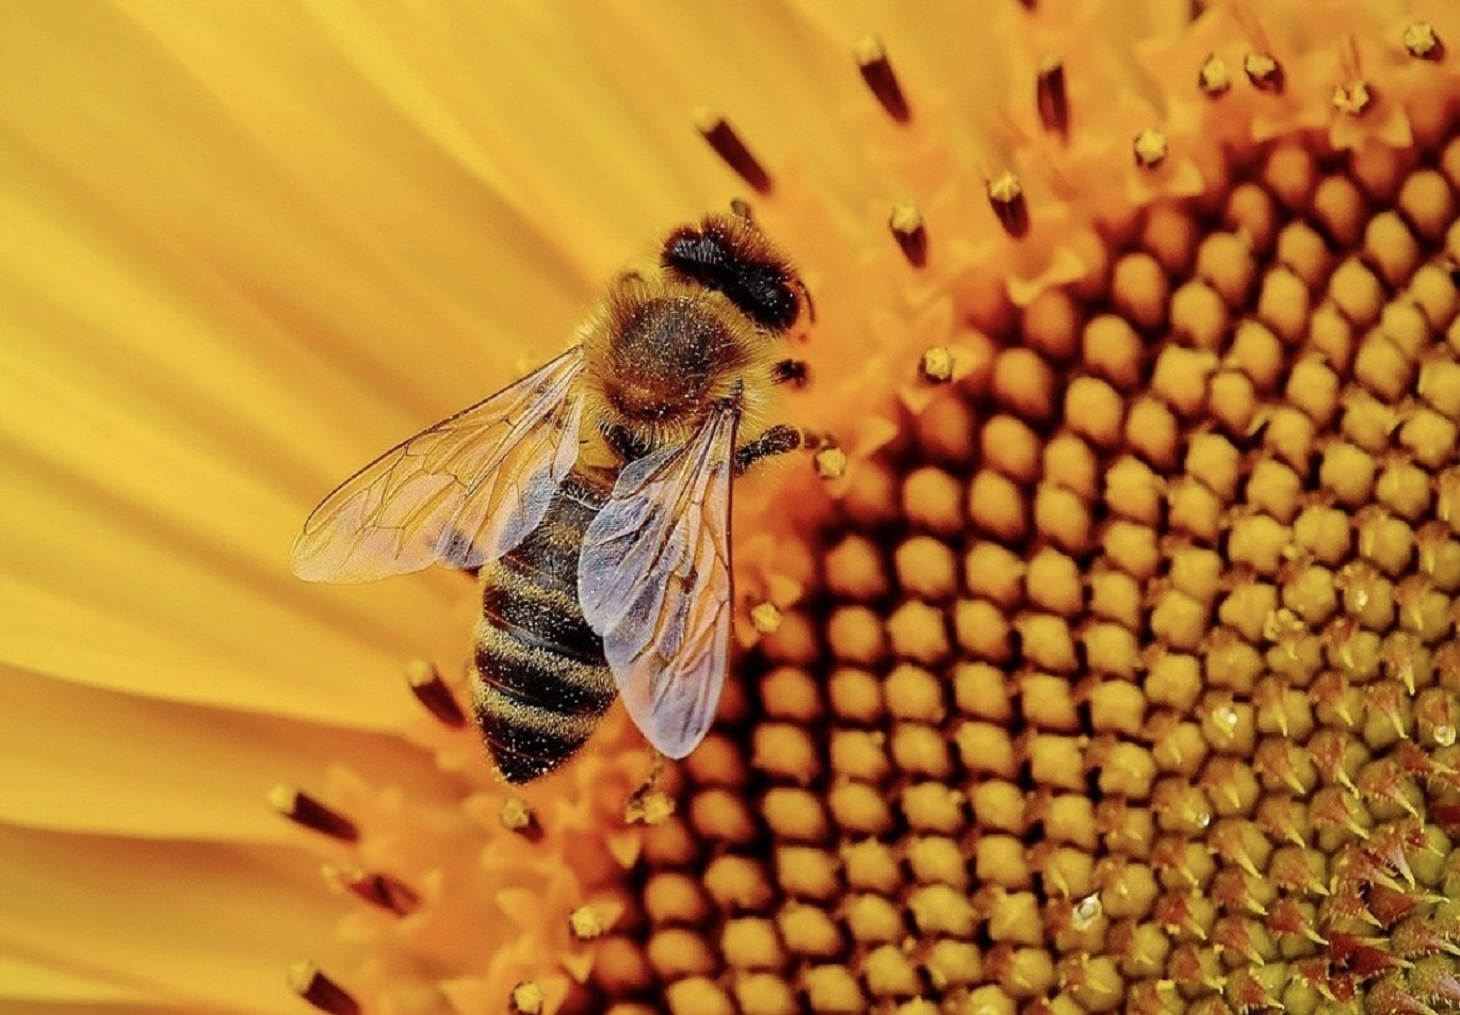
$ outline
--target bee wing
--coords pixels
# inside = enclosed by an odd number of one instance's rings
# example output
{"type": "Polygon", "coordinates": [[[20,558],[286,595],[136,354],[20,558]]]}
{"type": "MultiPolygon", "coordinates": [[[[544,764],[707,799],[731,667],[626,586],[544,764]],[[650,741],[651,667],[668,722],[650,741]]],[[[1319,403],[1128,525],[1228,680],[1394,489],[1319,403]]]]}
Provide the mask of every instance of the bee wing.
{"type": "Polygon", "coordinates": [[[411,438],[380,457],[332,492],[308,518],[291,551],[294,574],[310,581],[357,582],[420,570],[436,562],[459,568],[476,567],[509,551],[540,523],[554,493],[577,459],[582,402],[572,385],[582,366],[581,352],[575,347],[526,377],[476,405],[411,438]]]}
{"type": "Polygon", "coordinates": [[[711,726],[724,679],[731,628],[732,578],[729,555],[731,463],[737,414],[728,410],[715,413],[688,444],[656,453],[622,468],[611,497],[588,527],[580,557],[578,580],[580,599],[586,620],[603,639],[604,652],[631,717],[655,748],[672,759],[687,756],[711,726]]]}

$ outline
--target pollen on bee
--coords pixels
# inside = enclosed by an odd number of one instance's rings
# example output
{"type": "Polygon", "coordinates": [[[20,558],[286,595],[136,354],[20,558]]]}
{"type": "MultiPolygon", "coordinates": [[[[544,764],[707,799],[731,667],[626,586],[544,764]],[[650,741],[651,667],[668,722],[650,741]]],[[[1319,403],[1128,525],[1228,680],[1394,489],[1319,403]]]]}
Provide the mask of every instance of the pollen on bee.
{"type": "Polygon", "coordinates": [[[318,1010],[329,1015],[359,1015],[361,1007],[354,997],[322,972],[317,966],[307,960],[300,960],[290,966],[287,978],[289,988],[303,1000],[318,1010]]]}

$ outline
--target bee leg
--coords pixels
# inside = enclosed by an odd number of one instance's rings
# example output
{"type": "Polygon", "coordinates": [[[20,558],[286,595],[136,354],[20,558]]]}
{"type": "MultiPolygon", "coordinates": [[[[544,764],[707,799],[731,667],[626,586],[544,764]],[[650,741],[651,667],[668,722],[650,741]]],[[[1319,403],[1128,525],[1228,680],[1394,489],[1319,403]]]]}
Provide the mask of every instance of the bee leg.
{"type": "Polygon", "coordinates": [[[764,458],[786,453],[800,448],[804,442],[802,433],[798,428],[784,424],[770,427],[754,440],[740,447],[735,453],[734,468],[736,475],[742,474],[752,465],[764,458]]]}
{"type": "Polygon", "coordinates": [[[808,323],[815,324],[817,320],[815,306],[810,290],[798,276],[793,279],[794,284],[799,288],[805,300],[808,318],[808,323]]]}
{"type": "Polygon", "coordinates": [[[774,384],[792,383],[798,388],[804,387],[809,382],[809,365],[803,360],[790,358],[777,362],[772,369],[772,380],[774,384]]]}
{"type": "Polygon", "coordinates": [[[626,463],[634,461],[645,456],[650,450],[644,443],[624,427],[617,425],[610,425],[604,431],[604,436],[611,449],[626,463]]]}

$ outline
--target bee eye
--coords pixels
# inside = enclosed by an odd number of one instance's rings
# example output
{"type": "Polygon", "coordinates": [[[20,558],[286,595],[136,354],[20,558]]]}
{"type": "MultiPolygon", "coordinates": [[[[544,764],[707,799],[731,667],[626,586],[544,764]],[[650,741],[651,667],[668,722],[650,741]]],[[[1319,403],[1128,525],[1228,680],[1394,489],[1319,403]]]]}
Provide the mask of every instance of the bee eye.
{"type": "Polygon", "coordinates": [[[664,266],[684,277],[723,294],[738,308],[755,322],[772,331],[784,331],[794,324],[800,312],[800,299],[788,270],[780,264],[744,256],[728,238],[710,230],[685,229],[674,234],[665,243],[662,259],[664,266]]]}

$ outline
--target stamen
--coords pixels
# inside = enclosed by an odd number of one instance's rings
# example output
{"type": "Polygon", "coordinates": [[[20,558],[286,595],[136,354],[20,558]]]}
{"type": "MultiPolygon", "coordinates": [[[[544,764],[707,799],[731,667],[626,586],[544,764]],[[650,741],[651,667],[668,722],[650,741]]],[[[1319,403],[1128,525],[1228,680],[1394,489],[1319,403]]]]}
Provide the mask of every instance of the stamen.
{"type": "Polygon", "coordinates": [[[650,827],[661,825],[674,814],[676,807],[674,799],[661,790],[647,788],[632,795],[625,805],[624,816],[627,823],[642,823],[650,827]]]}
{"type": "Polygon", "coordinates": [[[1231,78],[1230,71],[1225,61],[1215,54],[1210,54],[1200,68],[1198,81],[1200,89],[1209,97],[1214,98],[1226,93],[1231,88],[1231,78]]]}
{"type": "Polygon", "coordinates": [[[1006,232],[1015,239],[1026,235],[1030,225],[1027,205],[1022,186],[1017,176],[1007,169],[988,183],[987,190],[992,209],[1006,232]]]}
{"type": "Polygon", "coordinates": [[[888,57],[882,41],[874,36],[864,36],[855,46],[854,55],[864,81],[887,113],[898,123],[907,123],[911,118],[910,109],[888,57]]]}
{"type": "Polygon", "coordinates": [[[771,178],[765,169],[749,150],[730,124],[723,116],[699,109],[695,115],[696,127],[705,139],[726,164],[757,192],[768,193],[772,187],[771,178]]]}
{"type": "Polygon", "coordinates": [[[1353,116],[1360,116],[1371,105],[1372,97],[1367,82],[1363,80],[1358,80],[1346,86],[1341,84],[1335,86],[1332,98],[1333,105],[1338,111],[1353,116]]]}
{"type": "Polygon", "coordinates": [[[920,360],[919,371],[923,379],[931,383],[945,383],[952,379],[953,371],[953,359],[950,350],[943,346],[935,346],[925,351],[920,360]]]}
{"type": "Polygon", "coordinates": [[[403,916],[412,912],[420,905],[420,897],[413,889],[402,881],[390,875],[354,869],[343,869],[326,864],[324,871],[326,878],[351,892],[371,904],[403,916]]]}
{"type": "Polygon", "coordinates": [[[832,445],[823,447],[816,451],[813,457],[814,466],[819,476],[825,480],[837,479],[845,475],[848,464],[848,458],[846,454],[840,447],[832,445]]]}
{"type": "Polygon", "coordinates": [[[288,975],[288,983],[291,990],[316,1009],[331,1015],[359,1015],[362,1009],[354,997],[320,971],[311,961],[301,960],[291,965],[288,975]]]}
{"type": "Polygon", "coordinates": [[[775,604],[767,601],[755,605],[750,611],[750,620],[756,631],[762,634],[773,634],[780,628],[783,618],[781,611],[775,604]]]}
{"type": "Polygon", "coordinates": [[[359,836],[357,827],[347,818],[296,788],[280,784],[272,788],[266,796],[270,806],[286,818],[302,826],[344,842],[356,842],[359,836]]]}
{"type": "Polygon", "coordinates": [[[1403,42],[1407,51],[1414,57],[1437,62],[1445,57],[1445,47],[1431,24],[1426,21],[1416,21],[1407,26],[1403,35],[1403,42]]]}
{"type": "Polygon", "coordinates": [[[1244,71],[1251,82],[1258,90],[1280,93],[1284,90],[1285,78],[1281,65],[1270,54],[1263,52],[1249,52],[1244,56],[1243,63],[1244,71]]]}
{"type": "Polygon", "coordinates": [[[609,928],[597,908],[590,904],[586,904],[575,909],[569,916],[569,926],[574,937],[581,941],[590,941],[603,935],[609,928]]]}
{"type": "Polygon", "coordinates": [[[1132,143],[1136,163],[1143,168],[1154,168],[1164,161],[1168,153],[1168,141],[1162,132],[1147,128],[1139,132],[1132,143]]]}
{"type": "Polygon", "coordinates": [[[905,203],[893,205],[889,220],[889,226],[894,237],[910,264],[920,269],[927,263],[927,234],[922,217],[915,205],[905,203]]]}
{"type": "Polygon", "coordinates": [[[465,723],[465,717],[449,687],[445,683],[436,667],[429,661],[417,659],[406,663],[405,675],[412,692],[425,708],[446,726],[460,729],[465,723]]]}
{"type": "Polygon", "coordinates": [[[540,985],[534,981],[529,980],[518,984],[512,991],[509,998],[510,1007],[509,1011],[514,1015],[541,1015],[545,1011],[546,997],[540,985]]]}
{"type": "Polygon", "coordinates": [[[1059,134],[1064,139],[1069,133],[1069,109],[1063,61],[1055,57],[1046,57],[1040,61],[1037,80],[1036,99],[1040,119],[1045,129],[1059,134]]]}
{"type": "Polygon", "coordinates": [[[499,819],[504,828],[515,833],[532,842],[540,841],[544,832],[533,811],[525,799],[515,796],[505,799],[499,809],[499,819]]]}
{"type": "Polygon", "coordinates": [[[658,787],[663,773],[664,758],[656,755],[655,759],[644,779],[624,803],[624,820],[630,824],[640,822],[651,827],[662,825],[674,814],[677,805],[675,799],[658,787]]]}

